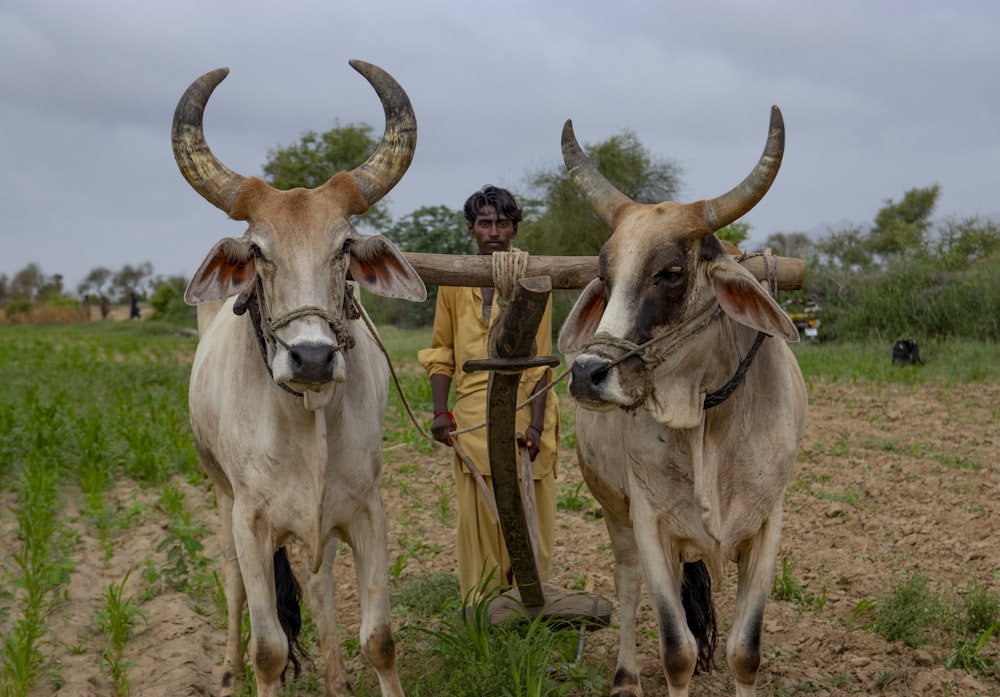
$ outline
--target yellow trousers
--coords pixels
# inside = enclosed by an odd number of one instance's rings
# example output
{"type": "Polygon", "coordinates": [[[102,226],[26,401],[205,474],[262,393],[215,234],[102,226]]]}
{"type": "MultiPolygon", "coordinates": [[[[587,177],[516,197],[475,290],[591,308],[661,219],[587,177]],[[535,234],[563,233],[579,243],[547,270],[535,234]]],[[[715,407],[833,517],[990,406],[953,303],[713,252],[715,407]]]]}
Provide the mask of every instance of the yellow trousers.
{"type": "MultiPolygon", "coordinates": [[[[455,466],[456,498],[458,517],[456,548],[460,586],[463,600],[469,605],[477,600],[477,590],[487,591],[497,586],[515,585],[511,564],[500,526],[473,477],[456,456],[455,466]],[[488,584],[482,584],[493,573],[488,584]]],[[[556,501],[555,468],[534,480],[535,502],[538,520],[539,562],[538,576],[543,583],[548,581],[551,563],[555,523],[556,501]]],[[[492,477],[484,475],[488,487],[492,492],[492,477]]]]}

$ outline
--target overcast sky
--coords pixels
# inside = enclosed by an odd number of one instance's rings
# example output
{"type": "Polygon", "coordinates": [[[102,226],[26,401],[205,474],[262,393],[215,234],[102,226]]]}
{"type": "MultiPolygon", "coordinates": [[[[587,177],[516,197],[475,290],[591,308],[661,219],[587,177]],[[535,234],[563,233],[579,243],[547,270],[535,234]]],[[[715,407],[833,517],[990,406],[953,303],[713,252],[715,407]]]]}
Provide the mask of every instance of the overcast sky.
{"type": "Polygon", "coordinates": [[[396,218],[428,204],[460,208],[467,195],[487,182],[524,190],[526,172],[561,166],[560,131],[569,117],[582,144],[594,144],[630,128],[655,157],[671,159],[683,167],[682,201],[711,197],[730,189],[750,171],[763,149],[771,104],[781,107],[787,130],[784,164],[768,196],[744,218],[757,242],[771,234],[870,221],[886,199],[899,200],[907,189],[941,184],[937,217],[1000,213],[1000,3],[977,0],[726,1],[534,0],[498,2],[338,0],[222,1],[0,0],[0,272],[9,276],[33,261],[47,274],[62,273],[69,291],[94,267],[152,262],[156,273],[191,275],[218,237],[242,235],[244,223],[232,222],[190,189],[177,170],[169,144],[172,113],[183,90],[202,73],[224,65],[232,69],[207,106],[204,130],[214,154],[244,175],[260,175],[269,149],[296,143],[304,132],[363,121],[381,133],[385,122],[375,92],[347,63],[352,57],[375,63],[393,75],[409,94],[419,123],[415,162],[389,197],[396,218]]]}

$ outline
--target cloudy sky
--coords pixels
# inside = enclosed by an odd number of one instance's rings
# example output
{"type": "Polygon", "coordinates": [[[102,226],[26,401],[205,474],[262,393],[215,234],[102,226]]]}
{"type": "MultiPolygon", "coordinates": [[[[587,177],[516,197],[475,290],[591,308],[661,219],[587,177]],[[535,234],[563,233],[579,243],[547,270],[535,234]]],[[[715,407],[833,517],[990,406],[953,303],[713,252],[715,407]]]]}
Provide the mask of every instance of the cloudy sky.
{"type": "Polygon", "coordinates": [[[459,208],[467,195],[487,182],[522,190],[528,171],[561,166],[559,139],[563,122],[571,117],[581,143],[597,143],[630,128],[655,156],[673,160],[683,167],[682,201],[714,196],[734,186],[753,167],[764,145],[770,105],[780,105],[787,127],[786,156],[776,182],[763,202],[744,218],[758,242],[772,234],[869,221],[888,198],[899,200],[907,189],[941,184],[938,217],[1000,213],[1000,3],[971,0],[782,0],[675,2],[664,0],[518,0],[499,2],[341,0],[233,1],[1,0],[0,22],[0,273],[12,274],[34,261],[48,274],[62,273],[70,291],[92,267],[152,262],[156,273],[191,275],[218,237],[242,235],[243,224],[231,221],[189,189],[174,164],[170,144],[171,115],[182,92],[199,74],[224,65],[232,70],[210,101],[205,118],[206,139],[219,159],[244,175],[259,175],[269,149],[295,143],[306,130],[324,131],[339,123],[370,123],[381,133],[384,122],[377,96],[347,61],[356,57],[382,66],[401,83],[415,105],[419,136],[414,164],[389,197],[397,218],[427,204],[459,208]]]}

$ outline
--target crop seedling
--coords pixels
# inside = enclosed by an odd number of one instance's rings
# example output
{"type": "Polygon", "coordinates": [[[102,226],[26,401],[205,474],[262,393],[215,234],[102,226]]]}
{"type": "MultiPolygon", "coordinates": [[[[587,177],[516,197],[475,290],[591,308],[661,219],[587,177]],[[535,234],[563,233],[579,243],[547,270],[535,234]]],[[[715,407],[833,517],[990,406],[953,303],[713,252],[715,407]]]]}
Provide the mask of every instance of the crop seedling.
{"type": "Polygon", "coordinates": [[[105,604],[96,611],[96,623],[99,631],[105,637],[107,644],[101,655],[101,667],[110,677],[117,697],[128,697],[131,693],[128,675],[131,663],[125,656],[125,647],[139,621],[145,621],[146,615],[134,597],[127,598],[124,594],[124,588],[131,572],[127,572],[119,584],[109,584],[102,593],[105,604]]]}

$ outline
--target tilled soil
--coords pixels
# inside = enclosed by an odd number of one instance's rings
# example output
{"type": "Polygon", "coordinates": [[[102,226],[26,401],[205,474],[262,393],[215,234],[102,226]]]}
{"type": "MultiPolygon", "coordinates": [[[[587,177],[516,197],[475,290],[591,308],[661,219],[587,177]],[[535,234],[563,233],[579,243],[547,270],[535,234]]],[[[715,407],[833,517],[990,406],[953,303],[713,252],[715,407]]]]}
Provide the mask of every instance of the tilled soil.
{"type": "MultiPolygon", "coordinates": [[[[972,581],[1000,595],[1000,385],[918,386],[813,383],[810,387],[810,420],[795,479],[786,498],[782,553],[807,602],[772,601],[768,603],[758,695],[806,694],[969,697],[1000,694],[1000,679],[943,668],[949,646],[929,645],[918,650],[888,641],[851,621],[859,603],[887,596],[904,573],[928,576],[931,588],[963,592],[972,581]]],[[[75,697],[112,695],[111,681],[99,668],[102,639],[95,633],[94,616],[103,589],[131,572],[125,594],[137,594],[142,584],[140,571],[147,557],[163,562],[155,547],[164,535],[165,518],[155,510],[156,493],[121,484],[112,494],[125,507],[146,506],[142,522],[119,536],[106,562],[94,529],[75,514],[80,504],[68,493],[65,511],[83,540],[65,600],[50,619],[54,632],[44,650],[60,678],[47,680],[36,695],[75,697]]],[[[199,615],[188,595],[168,590],[142,605],[148,616],[128,645],[132,695],[186,697],[215,694],[215,680],[226,634],[213,608],[199,615]]],[[[390,527],[390,563],[402,553],[401,541],[420,539],[426,552],[410,560],[402,576],[454,570],[453,529],[440,514],[440,503],[451,487],[450,458],[441,447],[428,457],[404,445],[387,449],[383,490],[390,527]]],[[[588,578],[598,594],[614,599],[612,556],[605,529],[592,503],[589,510],[559,513],[553,585],[572,589],[588,578]]],[[[733,695],[733,681],[722,656],[735,593],[734,568],[715,591],[721,633],[716,671],[693,678],[692,696],[733,695]]],[[[643,688],[647,696],[667,695],[659,663],[653,615],[644,601],[640,639],[643,688]]],[[[356,638],[360,622],[350,553],[337,557],[338,603],[345,638],[356,638]]],[[[218,527],[210,489],[176,481],[186,491],[188,503],[213,533],[218,527]]],[[[614,628],[592,632],[586,639],[587,655],[612,661],[618,644],[614,628]]],[[[570,493],[581,480],[572,452],[561,453],[560,489],[570,493]]],[[[0,519],[0,539],[6,549],[15,549],[11,518],[0,519]]],[[[218,535],[204,539],[208,556],[218,558],[218,535]]],[[[983,653],[1000,657],[1000,639],[994,637],[983,653]]],[[[7,511],[10,495],[0,502],[7,511]]],[[[400,640],[401,653],[411,649],[400,640]]],[[[359,658],[348,663],[356,671],[359,658]]]]}

